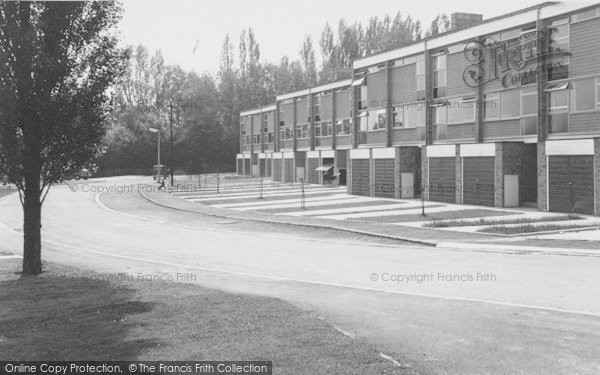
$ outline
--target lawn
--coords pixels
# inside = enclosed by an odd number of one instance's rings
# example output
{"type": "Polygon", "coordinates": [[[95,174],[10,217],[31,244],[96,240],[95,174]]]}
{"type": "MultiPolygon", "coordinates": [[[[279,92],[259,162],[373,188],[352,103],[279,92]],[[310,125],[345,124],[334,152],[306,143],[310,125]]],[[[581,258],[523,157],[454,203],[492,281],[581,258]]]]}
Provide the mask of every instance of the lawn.
{"type": "Polygon", "coordinates": [[[487,233],[504,234],[508,235],[517,234],[530,233],[550,231],[555,231],[572,229],[593,227],[594,225],[587,225],[567,224],[563,225],[557,224],[544,224],[540,225],[526,224],[525,225],[515,226],[517,227],[498,226],[494,226],[487,228],[481,229],[477,232],[487,233]]]}
{"type": "Polygon", "coordinates": [[[0,264],[0,360],[65,360],[69,359],[104,360],[273,360],[275,374],[404,374],[408,372],[381,358],[375,348],[346,336],[312,313],[277,299],[226,293],[189,284],[170,282],[151,282],[98,280],[102,275],[87,273],[88,279],[80,277],[81,271],[54,265],[44,265],[49,270],[38,278],[19,279],[15,273],[21,262],[2,260],[0,264]]]}
{"type": "Polygon", "coordinates": [[[14,188],[9,188],[2,186],[0,186],[0,198],[2,198],[9,195],[14,193],[18,191],[14,188]]]}
{"type": "Polygon", "coordinates": [[[479,226],[488,225],[524,224],[543,222],[551,222],[583,219],[582,217],[574,215],[562,215],[560,216],[550,216],[542,218],[521,218],[502,220],[487,220],[484,218],[474,221],[459,220],[441,221],[436,221],[423,225],[426,227],[438,228],[449,227],[479,226]]]}
{"type": "Polygon", "coordinates": [[[383,212],[382,215],[377,217],[357,218],[352,220],[367,221],[371,221],[392,223],[399,222],[428,221],[454,219],[458,219],[473,218],[489,216],[500,216],[514,214],[513,212],[507,212],[494,210],[478,209],[471,209],[451,211],[427,213],[427,208],[425,209],[426,215],[425,217],[420,214],[398,215],[399,214],[386,216],[383,212]]]}

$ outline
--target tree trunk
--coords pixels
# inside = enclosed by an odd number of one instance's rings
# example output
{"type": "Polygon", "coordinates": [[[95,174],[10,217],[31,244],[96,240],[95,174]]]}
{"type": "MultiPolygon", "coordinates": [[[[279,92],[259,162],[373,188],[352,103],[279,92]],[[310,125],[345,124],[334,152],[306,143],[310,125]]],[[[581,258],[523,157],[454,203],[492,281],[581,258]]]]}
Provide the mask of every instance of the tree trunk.
{"type": "Polygon", "coordinates": [[[15,51],[15,79],[18,94],[17,101],[18,118],[23,130],[24,153],[23,157],[24,177],[24,200],[23,204],[24,220],[24,228],[23,275],[38,275],[42,272],[41,261],[41,185],[40,181],[41,175],[41,128],[40,121],[35,111],[32,73],[33,61],[33,42],[34,34],[31,23],[31,4],[27,2],[18,2],[19,34],[19,43],[15,51]]]}
{"type": "MultiPolygon", "coordinates": [[[[23,275],[37,275],[42,272],[41,257],[41,219],[40,186],[40,175],[38,170],[37,176],[32,173],[28,173],[25,179],[25,189],[23,210],[24,214],[24,224],[23,228],[24,232],[23,267],[23,275]]],[[[37,156],[39,160],[39,152],[37,156]]]]}

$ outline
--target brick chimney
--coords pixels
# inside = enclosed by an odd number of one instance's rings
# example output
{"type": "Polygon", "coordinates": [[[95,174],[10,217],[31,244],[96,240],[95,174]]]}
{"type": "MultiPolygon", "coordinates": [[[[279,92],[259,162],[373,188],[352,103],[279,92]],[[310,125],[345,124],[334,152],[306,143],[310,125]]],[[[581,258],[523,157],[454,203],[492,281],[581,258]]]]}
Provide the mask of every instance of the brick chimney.
{"type": "Polygon", "coordinates": [[[483,21],[483,15],[479,14],[465,13],[451,13],[451,31],[454,31],[471,27],[477,25],[483,21]]]}

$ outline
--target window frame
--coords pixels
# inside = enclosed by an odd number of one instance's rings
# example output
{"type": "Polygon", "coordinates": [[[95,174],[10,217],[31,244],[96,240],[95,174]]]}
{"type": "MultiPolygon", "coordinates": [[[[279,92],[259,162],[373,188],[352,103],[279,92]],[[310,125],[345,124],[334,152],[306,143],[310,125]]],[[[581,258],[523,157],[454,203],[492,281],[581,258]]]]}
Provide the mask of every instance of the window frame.
{"type": "Polygon", "coordinates": [[[584,79],[572,80],[570,83],[572,87],[570,94],[570,102],[569,113],[584,113],[592,111],[596,111],[598,107],[597,98],[596,99],[598,87],[597,83],[598,83],[597,79],[591,78],[584,79]],[[592,98],[592,103],[591,108],[587,109],[583,109],[579,110],[577,107],[577,83],[587,82],[586,81],[590,83],[593,91],[592,98]]]}
{"type": "Polygon", "coordinates": [[[447,96],[445,89],[443,95],[439,95],[439,89],[446,88],[447,86],[447,54],[445,53],[432,56],[433,74],[433,89],[434,97],[438,98],[447,96]],[[443,74],[443,84],[440,83],[441,80],[438,78],[443,74]],[[443,64],[439,63],[443,60],[443,64]],[[443,67],[440,66],[443,65],[443,67]]]}
{"type": "Polygon", "coordinates": [[[425,60],[424,55],[423,57],[419,57],[415,63],[416,79],[416,91],[425,91],[426,89],[426,81],[425,79],[426,75],[425,60]],[[422,83],[422,88],[421,86],[422,83]]]}
{"type": "Polygon", "coordinates": [[[538,104],[537,97],[538,95],[536,86],[533,86],[529,87],[521,87],[520,91],[520,98],[521,114],[520,112],[521,117],[525,117],[536,116],[538,115],[538,104]],[[524,109],[525,107],[523,103],[524,96],[535,96],[536,109],[534,113],[530,113],[526,114],[524,113],[524,109]],[[528,91],[526,90],[531,90],[532,91],[528,91]]]}
{"type": "Polygon", "coordinates": [[[447,104],[445,103],[438,103],[440,104],[435,104],[431,106],[434,111],[432,118],[433,125],[447,125],[448,123],[448,113],[447,104]],[[445,110],[445,115],[442,123],[439,120],[439,109],[443,107],[445,110]]]}
{"type": "Polygon", "coordinates": [[[500,95],[499,101],[500,105],[499,115],[500,119],[506,120],[515,119],[519,119],[521,116],[522,111],[521,108],[521,90],[517,88],[518,89],[515,89],[505,90],[499,93],[500,95]],[[503,105],[504,101],[503,98],[503,94],[508,95],[505,93],[516,93],[518,106],[518,112],[516,115],[510,116],[506,116],[505,118],[503,111],[504,107],[503,105]]]}
{"type": "Polygon", "coordinates": [[[491,92],[493,93],[488,93],[484,94],[484,97],[482,101],[483,105],[484,105],[482,115],[482,120],[485,121],[490,121],[499,120],[501,115],[500,100],[500,93],[498,92],[491,92]],[[486,103],[490,102],[494,102],[492,101],[497,101],[497,115],[494,117],[486,117],[486,109],[487,105],[486,103]],[[492,96],[494,97],[489,97],[492,96]]]}
{"type": "Polygon", "coordinates": [[[548,114],[550,115],[564,113],[569,113],[571,105],[570,107],[571,96],[568,88],[564,89],[548,91],[547,92],[548,110],[548,114]],[[552,95],[559,93],[566,93],[566,106],[552,107],[552,95]]]}

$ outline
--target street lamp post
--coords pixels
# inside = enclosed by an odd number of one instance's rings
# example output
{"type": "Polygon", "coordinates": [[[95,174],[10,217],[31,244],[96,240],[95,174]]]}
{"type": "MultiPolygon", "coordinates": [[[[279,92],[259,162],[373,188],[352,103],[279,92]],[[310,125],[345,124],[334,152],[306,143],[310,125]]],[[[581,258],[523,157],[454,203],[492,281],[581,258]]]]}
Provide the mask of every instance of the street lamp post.
{"type": "Polygon", "coordinates": [[[150,131],[157,134],[157,156],[158,176],[158,180],[160,181],[161,172],[161,168],[160,149],[160,132],[158,129],[154,128],[149,128],[149,132],[150,131]]]}
{"type": "Polygon", "coordinates": [[[170,147],[169,168],[170,180],[170,184],[172,187],[174,183],[173,178],[173,105],[172,101],[170,101],[169,106],[169,114],[170,136],[170,147]]]}

